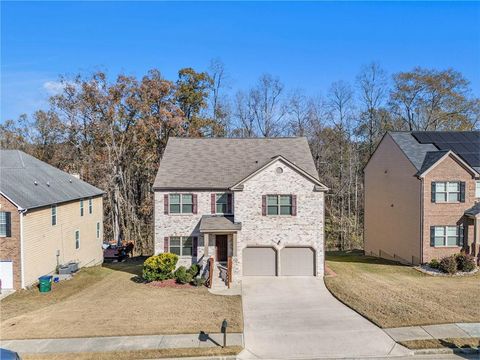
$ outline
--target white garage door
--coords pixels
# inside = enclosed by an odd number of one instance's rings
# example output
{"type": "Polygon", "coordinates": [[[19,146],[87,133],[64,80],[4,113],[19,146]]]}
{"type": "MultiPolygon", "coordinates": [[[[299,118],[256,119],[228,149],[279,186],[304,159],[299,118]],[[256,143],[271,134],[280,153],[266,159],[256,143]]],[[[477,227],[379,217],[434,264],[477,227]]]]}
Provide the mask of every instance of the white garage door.
{"type": "Polygon", "coordinates": [[[315,253],[313,249],[308,247],[286,247],[280,251],[280,257],[281,261],[280,265],[280,271],[281,275],[286,276],[315,276],[315,253]]]}
{"type": "Polygon", "coordinates": [[[276,252],[273,248],[269,247],[248,247],[243,250],[243,275],[248,276],[276,276],[276,252]]]}
{"type": "Polygon", "coordinates": [[[1,288],[4,289],[12,289],[13,287],[13,266],[11,261],[0,261],[0,270],[1,288]]]}

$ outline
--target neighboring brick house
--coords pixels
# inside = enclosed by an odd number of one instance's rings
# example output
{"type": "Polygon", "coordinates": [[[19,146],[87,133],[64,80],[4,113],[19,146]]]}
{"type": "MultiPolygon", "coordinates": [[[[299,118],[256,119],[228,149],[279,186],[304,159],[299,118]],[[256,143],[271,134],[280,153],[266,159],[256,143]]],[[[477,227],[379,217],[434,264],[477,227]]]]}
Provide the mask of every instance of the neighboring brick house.
{"type": "Polygon", "coordinates": [[[54,273],[57,266],[72,261],[78,262],[80,266],[97,265],[103,261],[102,245],[103,241],[103,191],[79,179],[18,150],[0,150],[0,277],[2,289],[19,289],[34,284],[40,276],[54,273]]]}
{"type": "Polygon", "coordinates": [[[221,269],[230,256],[233,264],[233,282],[239,282],[244,275],[261,275],[265,276],[292,275],[323,276],[324,264],[324,192],[328,189],[320,182],[306,138],[248,139],[198,139],[170,138],[161,162],[154,185],[155,195],[155,253],[170,252],[180,255],[179,265],[189,265],[194,262],[203,265],[212,257],[221,269]]]}
{"type": "Polygon", "coordinates": [[[364,170],[365,180],[365,253],[406,263],[418,264],[427,262],[434,258],[439,259],[444,256],[458,253],[463,250],[475,256],[479,257],[480,228],[480,131],[460,132],[428,132],[388,132],[381,141],[364,170]]]}

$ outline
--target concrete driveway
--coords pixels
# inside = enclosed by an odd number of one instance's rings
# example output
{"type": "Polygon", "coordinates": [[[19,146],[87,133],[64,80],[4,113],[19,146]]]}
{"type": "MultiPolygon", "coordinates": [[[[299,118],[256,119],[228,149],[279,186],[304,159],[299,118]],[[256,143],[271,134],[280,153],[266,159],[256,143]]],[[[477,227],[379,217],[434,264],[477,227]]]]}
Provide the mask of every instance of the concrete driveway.
{"type": "Polygon", "coordinates": [[[307,277],[244,277],[242,281],[245,350],[240,354],[240,358],[286,359],[352,357],[377,357],[409,355],[409,351],[399,346],[383,331],[334,298],[326,288],[322,279],[307,277]]]}

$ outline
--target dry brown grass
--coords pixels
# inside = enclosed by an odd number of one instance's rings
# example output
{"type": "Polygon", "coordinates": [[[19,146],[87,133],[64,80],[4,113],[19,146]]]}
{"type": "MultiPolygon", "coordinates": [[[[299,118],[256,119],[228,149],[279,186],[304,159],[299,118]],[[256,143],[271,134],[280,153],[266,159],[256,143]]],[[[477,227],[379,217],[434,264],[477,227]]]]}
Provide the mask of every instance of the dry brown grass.
{"type": "Polygon", "coordinates": [[[225,356],[238,354],[243,349],[239,346],[233,346],[224,348],[219,347],[211,348],[188,348],[170,349],[148,350],[108,352],[76,353],[42,354],[22,354],[22,359],[29,360],[120,360],[143,359],[171,358],[174,357],[189,357],[212,356],[225,356]]]}
{"type": "Polygon", "coordinates": [[[427,349],[445,348],[449,348],[456,349],[454,348],[470,349],[477,350],[480,346],[480,338],[451,338],[447,339],[436,339],[420,340],[416,340],[406,341],[400,342],[400,344],[410,349],[414,350],[427,349]]]}
{"type": "Polygon", "coordinates": [[[141,271],[141,261],[110,265],[110,269],[100,268],[85,270],[92,273],[87,276],[82,275],[83,271],[63,286],[56,286],[50,294],[41,294],[36,290],[12,295],[1,302],[2,312],[1,339],[28,339],[136,335],[198,333],[203,330],[208,333],[219,332],[222,319],[227,318],[230,332],[243,332],[241,296],[219,296],[211,294],[205,287],[184,289],[158,288],[135,282],[136,275],[141,271]],[[92,282],[92,277],[98,280],[92,282]]]}
{"type": "Polygon", "coordinates": [[[434,277],[421,273],[410,267],[380,259],[364,256],[357,252],[342,253],[336,252],[327,254],[327,265],[338,275],[334,277],[326,277],[325,282],[329,290],[340,300],[381,327],[393,327],[461,322],[480,322],[480,307],[476,305],[480,296],[480,274],[466,277],[434,277]]]}

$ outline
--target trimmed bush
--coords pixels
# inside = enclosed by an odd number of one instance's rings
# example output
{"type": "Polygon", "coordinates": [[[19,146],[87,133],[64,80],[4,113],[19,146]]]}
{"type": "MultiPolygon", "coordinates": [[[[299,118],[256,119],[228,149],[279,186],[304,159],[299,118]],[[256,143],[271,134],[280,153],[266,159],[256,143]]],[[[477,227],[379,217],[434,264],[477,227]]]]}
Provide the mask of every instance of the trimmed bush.
{"type": "Polygon", "coordinates": [[[439,268],[442,272],[450,274],[455,274],[457,271],[457,263],[454,255],[451,256],[448,256],[441,259],[439,268]]]}
{"type": "Polygon", "coordinates": [[[176,254],[168,253],[162,253],[157,255],[152,256],[146,259],[143,266],[143,278],[148,282],[161,280],[160,281],[172,278],[174,269],[175,269],[178,260],[178,256],[176,254]]]}
{"type": "Polygon", "coordinates": [[[440,262],[436,259],[432,259],[429,263],[429,267],[435,269],[439,269],[440,265],[440,262]]]}
{"type": "Polygon", "coordinates": [[[206,279],[202,277],[195,277],[192,281],[192,285],[196,286],[198,286],[196,287],[205,285],[206,281],[206,279]]]}
{"type": "Polygon", "coordinates": [[[464,253],[460,253],[455,256],[456,261],[458,270],[464,272],[470,272],[474,270],[476,266],[474,257],[470,255],[464,253]]]}
{"type": "Polygon", "coordinates": [[[182,284],[186,284],[191,282],[193,278],[193,276],[187,270],[185,266],[181,266],[174,272],[174,276],[175,278],[177,283],[182,284]]]}
{"type": "Polygon", "coordinates": [[[192,275],[192,278],[194,278],[199,274],[200,270],[200,265],[196,264],[192,264],[190,268],[186,271],[192,275]]]}

